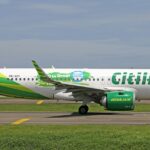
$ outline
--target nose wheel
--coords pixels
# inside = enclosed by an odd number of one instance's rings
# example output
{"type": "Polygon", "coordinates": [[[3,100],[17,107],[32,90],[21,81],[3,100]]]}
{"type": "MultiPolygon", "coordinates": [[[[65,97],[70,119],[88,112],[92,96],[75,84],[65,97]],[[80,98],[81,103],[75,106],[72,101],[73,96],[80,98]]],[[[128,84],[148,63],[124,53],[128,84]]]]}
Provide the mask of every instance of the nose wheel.
{"type": "Polygon", "coordinates": [[[87,105],[83,105],[85,106],[81,106],[79,109],[79,114],[83,114],[81,115],[87,114],[87,113],[89,109],[87,105]]]}

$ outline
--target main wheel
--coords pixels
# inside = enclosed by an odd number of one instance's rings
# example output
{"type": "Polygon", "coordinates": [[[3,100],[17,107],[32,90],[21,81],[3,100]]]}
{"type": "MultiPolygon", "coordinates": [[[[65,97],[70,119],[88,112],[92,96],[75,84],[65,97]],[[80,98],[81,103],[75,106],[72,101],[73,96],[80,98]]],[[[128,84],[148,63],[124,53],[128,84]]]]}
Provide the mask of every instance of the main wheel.
{"type": "Polygon", "coordinates": [[[89,109],[87,105],[83,106],[82,105],[79,109],[79,114],[87,114],[87,113],[89,109]]]}

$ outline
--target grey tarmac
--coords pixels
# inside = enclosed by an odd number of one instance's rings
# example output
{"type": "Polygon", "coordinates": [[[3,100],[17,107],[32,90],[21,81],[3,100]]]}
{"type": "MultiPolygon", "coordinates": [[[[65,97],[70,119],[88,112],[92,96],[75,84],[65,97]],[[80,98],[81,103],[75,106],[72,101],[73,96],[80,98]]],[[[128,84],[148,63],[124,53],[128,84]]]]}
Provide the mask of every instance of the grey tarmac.
{"type": "Polygon", "coordinates": [[[150,113],[148,112],[137,113],[135,112],[114,112],[94,113],[89,113],[86,115],[80,115],[77,113],[64,113],[40,112],[0,112],[0,124],[11,124],[15,122],[20,123],[17,125],[24,124],[39,124],[58,125],[73,125],[92,124],[118,124],[137,125],[141,125],[150,124],[150,113]],[[25,119],[27,121],[21,121],[25,119]]]}

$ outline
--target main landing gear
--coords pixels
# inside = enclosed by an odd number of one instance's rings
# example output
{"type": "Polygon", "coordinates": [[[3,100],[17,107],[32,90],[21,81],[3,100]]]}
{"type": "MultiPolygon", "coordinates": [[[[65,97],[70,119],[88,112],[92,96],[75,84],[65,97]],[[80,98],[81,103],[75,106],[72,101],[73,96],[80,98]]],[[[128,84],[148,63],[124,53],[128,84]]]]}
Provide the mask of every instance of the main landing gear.
{"type": "Polygon", "coordinates": [[[86,115],[89,109],[87,105],[82,105],[79,109],[79,114],[84,115],[85,113],[86,115]]]}

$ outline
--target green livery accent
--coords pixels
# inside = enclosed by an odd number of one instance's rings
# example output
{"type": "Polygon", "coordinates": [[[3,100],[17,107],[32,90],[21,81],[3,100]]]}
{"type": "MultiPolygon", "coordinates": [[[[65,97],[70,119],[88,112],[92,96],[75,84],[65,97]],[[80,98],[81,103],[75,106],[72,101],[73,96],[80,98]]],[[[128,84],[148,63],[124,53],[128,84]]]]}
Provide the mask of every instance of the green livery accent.
{"type": "Polygon", "coordinates": [[[39,80],[40,79],[44,81],[46,78],[47,80],[47,75],[43,72],[42,68],[40,68],[38,64],[37,65],[36,61],[33,60],[32,62],[39,76],[39,80]]]}
{"type": "Polygon", "coordinates": [[[108,110],[115,111],[123,111],[134,110],[135,105],[134,101],[135,102],[134,94],[133,92],[123,91],[121,92],[110,92],[106,93],[107,101],[107,106],[106,106],[108,110]]]}
{"type": "Polygon", "coordinates": [[[42,81],[39,76],[38,74],[37,78],[36,85],[43,87],[47,87],[52,88],[50,87],[55,87],[55,85],[47,82],[42,81]]]}
{"type": "Polygon", "coordinates": [[[133,85],[141,85],[139,84],[146,85],[150,85],[150,74],[149,76],[148,72],[139,72],[135,74],[131,72],[129,73],[125,72],[121,73],[123,72],[117,72],[113,74],[112,77],[112,83],[115,85],[121,85],[119,84],[126,85],[124,84],[133,85]]]}
{"type": "Polygon", "coordinates": [[[47,74],[43,71],[37,63],[37,62],[33,60],[32,62],[38,74],[37,77],[38,81],[36,83],[37,85],[45,87],[55,87],[56,84],[59,84],[59,82],[69,82],[71,83],[87,85],[88,87],[88,84],[83,83],[80,81],[86,80],[90,78],[91,78],[91,74],[89,72],[81,71],[76,71],[69,73],[52,72],[51,72],[47,74]]]}
{"type": "Polygon", "coordinates": [[[9,79],[5,76],[2,74],[0,74],[0,95],[8,96],[13,97],[21,98],[34,99],[48,99],[48,97],[46,97],[31,90],[13,81],[9,79]]]}
{"type": "Polygon", "coordinates": [[[75,76],[74,78],[74,74],[78,72],[78,73],[82,74],[82,78],[78,79],[78,81],[85,80],[89,79],[91,77],[90,73],[86,72],[76,71],[75,72],[67,73],[61,73],[57,72],[49,73],[48,76],[53,80],[54,80],[58,81],[56,80],[60,81],[58,80],[64,81],[68,81],[68,82],[72,81],[76,81],[75,76]]]}
{"type": "MultiPolygon", "coordinates": [[[[86,80],[91,78],[91,74],[88,72],[76,71],[74,72],[68,73],[64,73],[56,72],[48,73],[48,78],[49,76],[52,80],[57,81],[68,82],[76,84],[85,85],[89,85],[85,83],[82,83],[83,80],[86,80]]],[[[37,85],[45,87],[55,87],[55,85],[54,84],[45,82],[42,80],[41,79],[40,75],[38,75],[37,78],[38,79],[36,83],[37,85]]]]}

